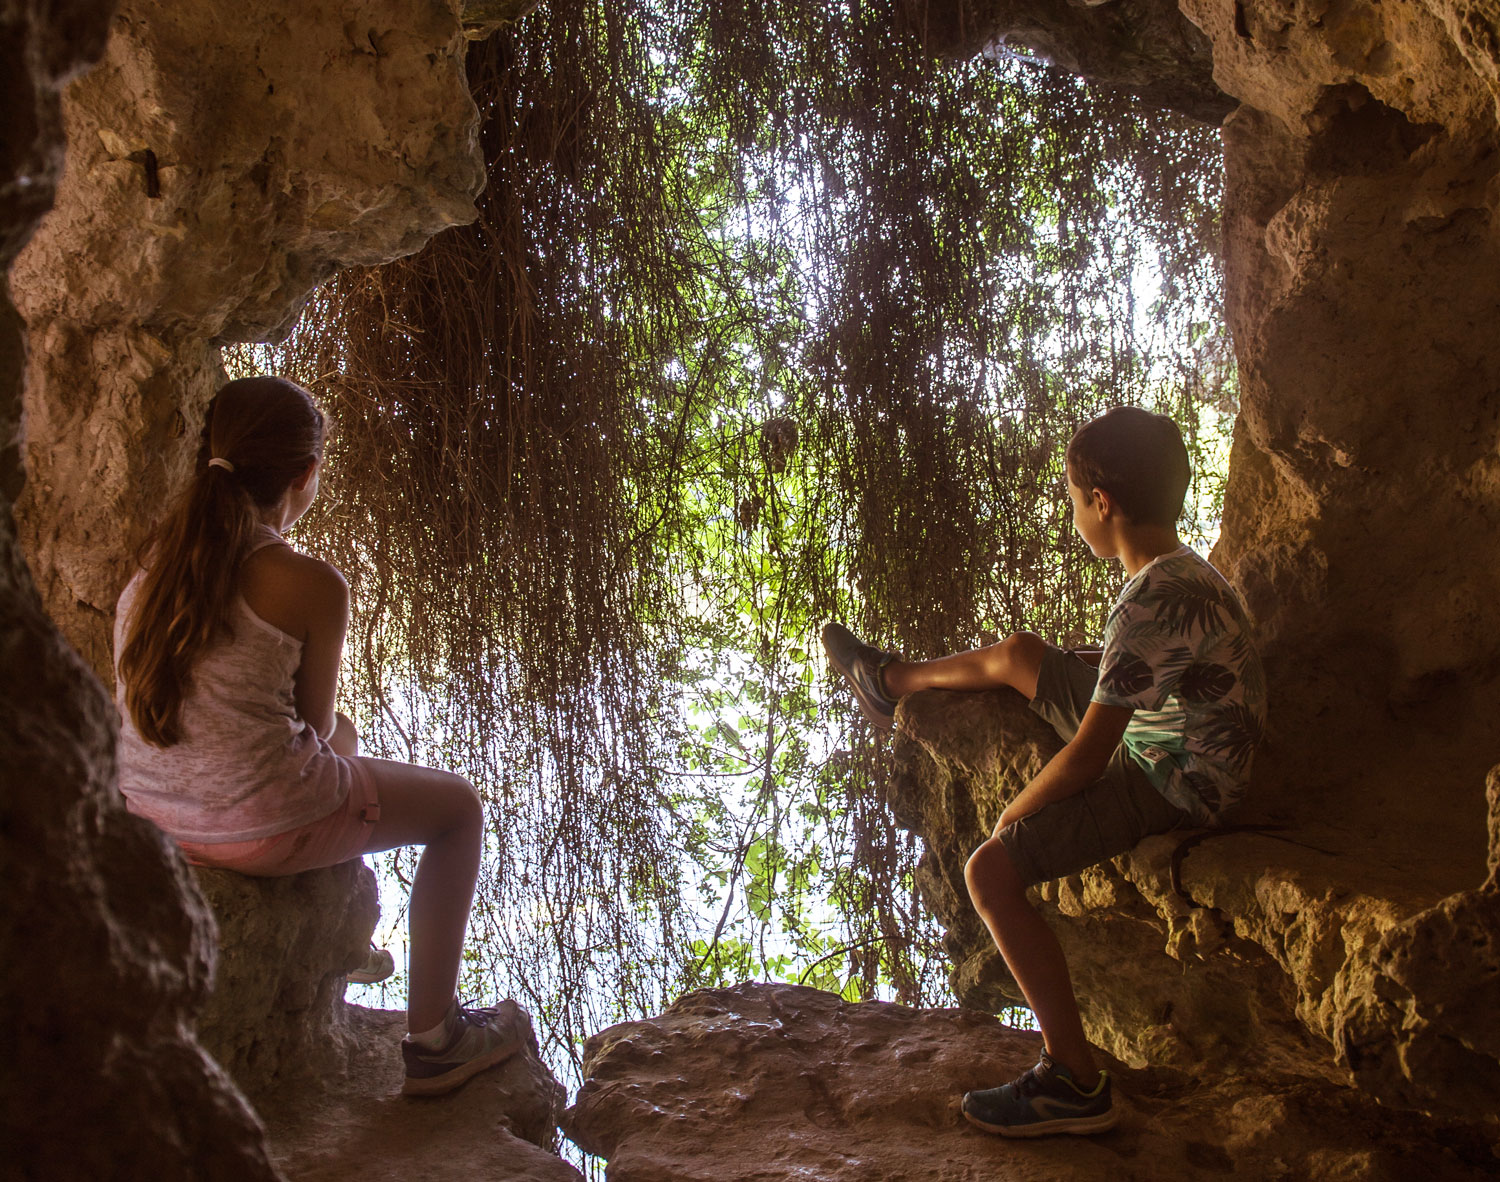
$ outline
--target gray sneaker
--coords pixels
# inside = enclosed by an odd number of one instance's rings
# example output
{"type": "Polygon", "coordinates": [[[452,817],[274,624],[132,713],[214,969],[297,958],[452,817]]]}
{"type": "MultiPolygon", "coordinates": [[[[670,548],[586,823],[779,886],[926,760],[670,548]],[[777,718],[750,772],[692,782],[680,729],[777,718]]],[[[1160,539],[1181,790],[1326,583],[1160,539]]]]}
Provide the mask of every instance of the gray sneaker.
{"type": "Polygon", "coordinates": [[[1099,1082],[1087,1093],[1076,1084],[1068,1070],[1058,1064],[1044,1051],[1038,1064],[1011,1083],[995,1088],[968,1092],[962,1099],[963,1116],[980,1128],[1009,1137],[1033,1137],[1061,1133],[1089,1134],[1106,1131],[1116,1123],[1117,1115],[1112,1102],[1109,1072],[1101,1070],[1099,1082]]]}
{"type": "Polygon", "coordinates": [[[364,962],[360,967],[349,973],[346,979],[351,984],[376,984],[389,978],[394,974],[395,964],[393,956],[388,950],[376,947],[372,944],[364,962]]]}
{"type": "Polygon", "coordinates": [[[896,700],[886,692],[882,675],[883,667],[896,659],[895,655],[865,644],[841,624],[830,622],[822,629],[822,643],[831,663],[847,680],[865,717],[878,728],[887,731],[893,729],[896,700]]]}
{"type": "Polygon", "coordinates": [[[527,1039],[529,1018],[514,1001],[505,1001],[499,1007],[469,1008],[455,1005],[451,1015],[450,1035],[444,1045],[429,1050],[404,1039],[401,1047],[406,1070],[402,1094],[410,1096],[434,1096],[452,1091],[480,1072],[504,1062],[519,1051],[527,1039]]]}

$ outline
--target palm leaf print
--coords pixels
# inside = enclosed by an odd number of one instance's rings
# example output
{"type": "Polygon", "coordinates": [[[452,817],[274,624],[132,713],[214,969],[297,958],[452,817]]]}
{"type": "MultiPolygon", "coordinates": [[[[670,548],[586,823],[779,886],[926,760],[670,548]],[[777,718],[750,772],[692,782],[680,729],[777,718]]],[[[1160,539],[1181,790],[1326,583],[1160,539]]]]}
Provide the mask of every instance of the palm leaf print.
{"type": "Polygon", "coordinates": [[[1157,615],[1173,632],[1185,635],[1222,629],[1225,624],[1225,616],[1231,614],[1225,596],[1225,589],[1204,578],[1191,576],[1183,576],[1162,580],[1156,590],[1158,609],[1157,615]]]}
{"type": "Polygon", "coordinates": [[[1189,665],[1184,669],[1178,684],[1181,695],[1187,700],[1200,703],[1222,701],[1233,689],[1237,680],[1233,671],[1226,667],[1212,662],[1198,661],[1189,665]]]}
{"type": "Polygon", "coordinates": [[[1199,746],[1204,753],[1218,756],[1238,769],[1243,769],[1248,763],[1262,737],[1262,722],[1250,707],[1242,703],[1233,703],[1225,707],[1205,728],[1199,746]]]}
{"type": "Polygon", "coordinates": [[[1107,692],[1117,697],[1126,698],[1134,697],[1150,687],[1153,682],[1152,668],[1147,662],[1127,652],[1121,654],[1100,676],[1100,685],[1107,692]]]}

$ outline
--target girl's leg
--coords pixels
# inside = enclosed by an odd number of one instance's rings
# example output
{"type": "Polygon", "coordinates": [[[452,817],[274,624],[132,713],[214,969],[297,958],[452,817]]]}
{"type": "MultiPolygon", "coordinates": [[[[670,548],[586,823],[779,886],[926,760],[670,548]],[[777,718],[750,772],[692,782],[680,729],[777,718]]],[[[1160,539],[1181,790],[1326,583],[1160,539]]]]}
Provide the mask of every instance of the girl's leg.
{"type": "Polygon", "coordinates": [[[1038,673],[1048,644],[1033,633],[1017,633],[994,645],[924,662],[891,661],[883,667],[881,674],[885,688],[891,697],[898,698],[926,689],[979,690],[1009,686],[1031,700],[1036,694],[1038,673]]]}
{"type": "Polygon", "coordinates": [[[484,823],[483,806],[472,784],[457,775],[419,766],[363,757],[360,762],[374,779],[381,812],[364,852],[370,853],[408,845],[425,846],[412,887],[409,911],[411,961],[409,985],[408,1028],[415,1033],[431,1029],[443,1021],[454,998],[463,943],[477,876],[484,823]]]}

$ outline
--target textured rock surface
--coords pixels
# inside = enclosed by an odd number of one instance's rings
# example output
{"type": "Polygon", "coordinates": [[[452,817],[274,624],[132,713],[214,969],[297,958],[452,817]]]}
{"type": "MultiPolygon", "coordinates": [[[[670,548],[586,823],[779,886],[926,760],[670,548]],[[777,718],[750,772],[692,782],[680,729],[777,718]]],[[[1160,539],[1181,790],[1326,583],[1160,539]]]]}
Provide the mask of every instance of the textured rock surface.
{"type": "Polygon", "coordinates": [[[216,342],[273,338],[288,329],[312,288],[342,265],[381,262],[413,251],[442,228],[473,219],[472,197],[482,183],[475,107],[467,90],[460,13],[446,0],[360,0],[331,19],[327,8],[272,0],[249,11],[230,6],[126,0],[115,19],[104,61],[65,93],[64,112],[71,156],[55,209],[16,264],[11,287],[30,328],[32,360],[27,401],[30,483],[17,512],[48,611],[97,670],[106,670],[108,620],[129,559],[169,491],[179,486],[196,441],[190,430],[220,379],[216,342]]]}
{"type": "Polygon", "coordinates": [[[405,1025],[404,1014],[347,1007],[348,1030],[356,1050],[341,1086],[315,1103],[264,1107],[273,1154],[288,1176],[300,1182],[401,1182],[418,1178],[428,1182],[473,1182],[476,1178],[504,1182],[577,1182],[580,1173],[553,1153],[565,1091],[539,1059],[534,1032],[526,1050],[499,1068],[480,1074],[455,1093],[442,1097],[409,1100],[398,1095],[403,1074],[398,1046],[405,1025]]]}
{"type": "Polygon", "coordinates": [[[482,1178],[509,1180],[578,1178],[577,1173],[553,1153],[565,1091],[541,1062],[530,1019],[518,1014],[529,1038],[527,1048],[502,1068],[484,1073],[450,1096],[414,1101],[399,1095],[404,1073],[398,1044],[405,1033],[405,1014],[347,1005],[343,1000],[346,973],[363,961],[378,915],[374,874],[358,860],[285,878],[258,878],[198,868],[194,872],[218,923],[220,956],[212,994],[198,1021],[203,1043],[254,1104],[266,1127],[273,1160],[297,1182],[357,1178],[365,1182],[416,1177],[432,1180],[482,1178]]]}
{"type": "Polygon", "coordinates": [[[931,52],[952,57],[968,57],[1008,44],[1022,47],[1096,83],[1134,93],[1150,102],[1217,125],[1237,105],[1215,82],[1209,41],[1172,0],[901,0],[904,20],[931,52]]]}
{"type": "Polygon", "coordinates": [[[374,874],[358,860],[283,878],[257,878],[200,868],[193,871],[217,921],[219,957],[214,989],[199,1018],[199,1038],[256,1106],[307,1083],[341,1078],[355,1049],[343,999],[347,973],[362,964],[379,914],[374,874]]]}
{"type": "MultiPolygon", "coordinates": [[[[0,995],[7,1017],[4,1071],[0,1071],[0,1135],[7,1176],[18,1178],[272,1179],[259,1127],[242,1098],[189,1032],[191,1015],[205,992],[212,960],[211,921],[184,865],[152,827],[126,814],[114,785],[113,709],[105,692],[47,619],[17,542],[11,509],[22,482],[16,440],[21,417],[25,357],[21,325],[6,294],[0,290],[0,671],[0,860],[7,884],[0,916],[0,995]]],[[[111,4],[8,3],[0,7],[0,104],[7,127],[0,141],[0,266],[7,267],[51,201],[63,159],[58,87],[102,52],[111,4]]]]}
{"type": "Polygon", "coordinates": [[[1217,562],[1243,590],[1261,626],[1273,699],[1270,739],[1257,776],[1261,810],[1303,827],[1328,826],[1348,835],[1347,854],[1329,888],[1406,899],[1401,920],[1368,952],[1369,978],[1335,985],[1365,999],[1333,1021],[1333,1037],[1362,1085],[1389,1099],[1438,1107],[1456,1100],[1448,1078],[1484,1081],[1456,1101],[1496,1108],[1494,1043],[1470,1027],[1475,997],[1492,1010],[1500,1000],[1496,891],[1476,889],[1486,874],[1485,778],[1500,747],[1500,531],[1500,273],[1500,128],[1496,116],[1500,13],[1493,4],[1426,2],[1239,5],[1230,0],[1183,0],[1183,8],[1213,41],[1216,80],[1244,104],[1226,124],[1228,312],[1240,363],[1242,403],[1217,562]],[[1421,949],[1442,956],[1444,972],[1412,962],[1421,949]]]}
{"type": "Polygon", "coordinates": [[[616,1025],[586,1044],[585,1082],[564,1121],[570,1135],[589,1151],[607,1157],[609,1182],[770,1182],[786,1179],[1026,1180],[1256,1178],[1476,1179],[1491,1176],[1496,1162],[1485,1139],[1460,1126],[1442,1128],[1382,1109],[1360,1092],[1287,1076],[1219,1077],[1205,1087],[1188,1072],[1111,1065],[1122,1093],[1123,1123],[1106,1135],[1031,1143],[1004,1141],[967,1125],[957,1109],[962,1091],[1015,1076],[1037,1059],[1040,1036],[1007,1029],[985,1015],[963,1010],[915,1010],[882,1002],[845,1003],[834,995],[789,985],[751,984],[689,994],[656,1020],[616,1025]]]}
{"type": "MultiPolygon", "coordinates": [[[[1133,1065],[1168,1063],[1233,1072],[1287,1071],[1334,1080],[1336,1067],[1350,1069],[1361,1084],[1383,1100],[1427,1110],[1491,1119],[1500,1101],[1495,1010],[1500,972],[1500,935],[1493,891],[1462,893],[1462,867],[1441,882],[1428,867],[1392,864],[1348,828],[1309,822],[1275,833],[1177,833],[1149,838],[1128,855],[1038,891],[1068,956],[1090,1038],[1133,1065]],[[1180,858],[1181,894],[1171,885],[1174,854],[1180,858]]],[[[954,988],[964,1003],[992,1011],[1022,999],[967,898],[962,870],[969,853],[988,836],[1005,805],[1059,745],[1016,693],[924,693],[903,702],[893,754],[897,768],[891,803],[901,824],[925,838],[918,883],[944,925],[954,988]]]]}

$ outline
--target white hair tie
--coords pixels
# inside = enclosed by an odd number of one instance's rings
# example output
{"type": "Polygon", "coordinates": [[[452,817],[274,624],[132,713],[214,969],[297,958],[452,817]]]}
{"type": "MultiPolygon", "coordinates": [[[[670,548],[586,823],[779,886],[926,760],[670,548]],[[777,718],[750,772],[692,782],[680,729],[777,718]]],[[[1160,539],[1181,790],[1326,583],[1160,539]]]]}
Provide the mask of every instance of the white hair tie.
{"type": "Polygon", "coordinates": [[[220,467],[230,473],[235,471],[234,465],[226,459],[218,457],[209,459],[207,467],[220,467]]]}

